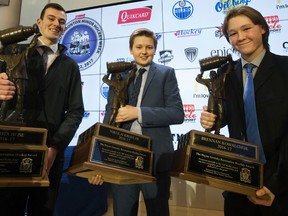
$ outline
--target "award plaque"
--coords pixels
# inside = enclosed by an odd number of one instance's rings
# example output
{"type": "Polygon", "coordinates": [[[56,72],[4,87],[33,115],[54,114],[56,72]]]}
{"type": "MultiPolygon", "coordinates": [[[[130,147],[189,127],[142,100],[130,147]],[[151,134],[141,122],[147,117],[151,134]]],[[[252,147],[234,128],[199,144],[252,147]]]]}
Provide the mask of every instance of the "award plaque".
{"type": "Polygon", "coordinates": [[[181,137],[178,143],[178,147],[174,154],[174,161],[171,173],[172,176],[186,180],[204,184],[221,189],[247,195],[251,195],[255,196],[255,191],[263,187],[263,165],[258,160],[258,146],[256,145],[219,135],[192,130],[181,137]]]}
{"type": "Polygon", "coordinates": [[[16,126],[0,125],[0,187],[44,187],[49,186],[49,182],[46,173],[47,149],[46,143],[47,135],[47,130],[42,128],[34,128],[30,127],[16,126]]]}
{"type": "Polygon", "coordinates": [[[155,181],[155,177],[152,176],[153,162],[153,153],[151,150],[151,138],[146,136],[134,133],[120,128],[105,124],[97,123],[79,135],[78,142],[72,154],[70,166],[66,171],[68,174],[82,177],[89,178],[95,175],[102,175],[104,181],[117,184],[125,184],[146,183],[155,181]]]}

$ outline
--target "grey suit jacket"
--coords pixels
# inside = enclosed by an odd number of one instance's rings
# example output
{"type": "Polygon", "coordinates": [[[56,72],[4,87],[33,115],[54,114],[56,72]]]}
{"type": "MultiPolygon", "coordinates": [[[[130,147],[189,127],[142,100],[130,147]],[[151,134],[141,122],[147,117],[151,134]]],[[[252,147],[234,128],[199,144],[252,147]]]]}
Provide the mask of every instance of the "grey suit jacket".
{"type": "MultiPolygon", "coordinates": [[[[184,120],[184,115],[183,106],[179,91],[177,80],[175,75],[175,71],[173,68],[152,62],[149,70],[142,97],[142,101],[140,106],[142,114],[142,122],[141,126],[143,135],[151,136],[152,144],[152,150],[154,154],[154,171],[159,172],[167,171],[170,169],[173,158],[173,154],[174,150],[173,146],[172,137],[170,129],[170,125],[177,124],[181,124],[184,120]]],[[[113,97],[113,92],[109,90],[108,98],[108,102],[106,106],[106,114],[104,119],[104,123],[107,122],[111,113],[111,97],[113,97]]],[[[122,75],[126,77],[130,73],[125,71],[122,75]]],[[[129,93],[131,90],[131,84],[128,89],[129,93]]]]}

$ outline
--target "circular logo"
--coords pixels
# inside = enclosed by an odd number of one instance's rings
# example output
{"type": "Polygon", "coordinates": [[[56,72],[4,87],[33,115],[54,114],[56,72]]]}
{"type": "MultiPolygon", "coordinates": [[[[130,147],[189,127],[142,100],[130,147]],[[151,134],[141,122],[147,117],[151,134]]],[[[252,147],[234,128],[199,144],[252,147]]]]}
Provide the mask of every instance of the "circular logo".
{"type": "Polygon", "coordinates": [[[189,18],[193,13],[193,6],[189,1],[185,0],[181,0],[174,4],[173,9],[172,7],[172,12],[174,16],[178,19],[183,20],[189,18]]]}
{"type": "Polygon", "coordinates": [[[90,67],[98,60],[102,53],[104,46],[105,41],[104,38],[104,33],[101,26],[94,20],[90,18],[85,18],[81,19],[75,19],[67,23],[65,32],[60,41],[64,45],[68,48],[66,54],[75,60],[78,64],[81,71],[86,69],[90,67]]]}

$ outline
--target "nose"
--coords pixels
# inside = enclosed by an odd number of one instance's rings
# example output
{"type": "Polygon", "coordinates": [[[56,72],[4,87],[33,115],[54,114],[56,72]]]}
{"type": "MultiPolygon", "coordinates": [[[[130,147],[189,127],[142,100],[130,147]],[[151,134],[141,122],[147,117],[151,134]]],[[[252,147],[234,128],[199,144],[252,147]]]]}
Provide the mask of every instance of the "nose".
{"type": "Polygon", "coordinates": [[[238,40],[243,40],[244,39],[246,35],[245,32],[241,31],[239,31],[238,34],[238,40]]]}
{"type": "Polygon", "coordinates": [[[58,19],[54,19],[53,24],[56,26],[60,26],[60,21],[58,19]]]}

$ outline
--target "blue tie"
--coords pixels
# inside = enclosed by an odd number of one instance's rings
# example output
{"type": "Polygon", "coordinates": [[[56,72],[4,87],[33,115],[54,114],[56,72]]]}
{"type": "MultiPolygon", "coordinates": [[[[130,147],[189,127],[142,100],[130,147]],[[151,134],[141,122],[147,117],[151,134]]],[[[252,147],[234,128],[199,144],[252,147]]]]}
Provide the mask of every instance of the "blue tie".
{"type": "Polygon", "coordinates": [[[129,99],[129,103],[128,104],[132,106],[136,106],[137,105],[138,97],[140,90],[142,81],[142,77],[143,73],[147,70],[144,68],[140,68],[138,72],[138,75],[133,85],[133,90],[131,94],[129,99]]]}
{"type": "Polygon", "coordinates": [[[244,91],[244,104],[246,123],[246,131],[248,142],[250,142],[259,146],[259,161],[264,164],[265,162],[266,164],[266,160],[262,144],[258,127],[257,115],[256,110],[255,99],[254,88],[253,79],[253,75],[252,71],[254,67],[257,67],[254,65],[249,63],[244,66],[247,72],[246,83],[244,91]]]}

